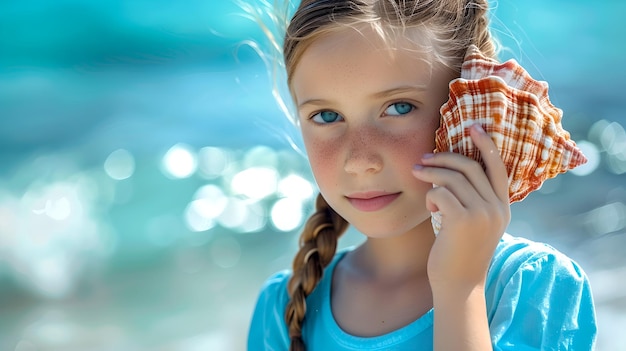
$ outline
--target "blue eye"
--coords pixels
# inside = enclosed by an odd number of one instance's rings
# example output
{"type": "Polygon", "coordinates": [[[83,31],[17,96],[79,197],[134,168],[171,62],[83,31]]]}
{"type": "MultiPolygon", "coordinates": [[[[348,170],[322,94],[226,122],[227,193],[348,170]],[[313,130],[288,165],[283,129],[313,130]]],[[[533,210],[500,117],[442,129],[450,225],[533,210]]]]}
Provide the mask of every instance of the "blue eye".
{"type": "Polygon", "coordinates": [[[322,124],[326,124],[335,122],[339,121],[343,119],[338,113],[331,111],[322,111],[312,116],[311,119],[315,122],[322,124]]]}
{"type": "Polygon", "coordinates": [[[412,104],[404,102],[397,102],[399,103],[394,103],[389,106],[385,111],[385,114],[395,116],[404,115],[411,112],[415,108],[412,104]]]}

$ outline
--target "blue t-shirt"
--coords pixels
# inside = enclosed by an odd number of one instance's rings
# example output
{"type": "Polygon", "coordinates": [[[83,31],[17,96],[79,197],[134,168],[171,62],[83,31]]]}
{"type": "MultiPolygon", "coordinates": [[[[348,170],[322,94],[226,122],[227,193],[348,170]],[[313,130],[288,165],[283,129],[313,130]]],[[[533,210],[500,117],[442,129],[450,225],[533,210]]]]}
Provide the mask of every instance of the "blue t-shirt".
{"type": "MultiPolygon", "coordinates": [[[[592,350],[596,335],[596,321],[589,281],[582,269],[573,261],[550,246],[505,234],[497,247],[489,269],[486,284],[486,301],[489,325],[494,350],[592,350]]],[[[377,337],[360,337],[351,335],[343,331],[336,322],[332,314],[330,298],[332,275],[335,266],[348,250],[341,250],[327,268],[319,284],[307,299],[307,311],[302,333],[308,351],[351,350],[433,350],[433,313],[432,309],[415,321],[395,331],[377,337]]],[[[289,299],[286,286],[290,275],[290,271],[282,271],[271,276],[263,286],[251,322],[248,339],[248,351],[263,350],[288,351],[290,342],[287,328],[284,318],[286,305],[289,299]]]]}

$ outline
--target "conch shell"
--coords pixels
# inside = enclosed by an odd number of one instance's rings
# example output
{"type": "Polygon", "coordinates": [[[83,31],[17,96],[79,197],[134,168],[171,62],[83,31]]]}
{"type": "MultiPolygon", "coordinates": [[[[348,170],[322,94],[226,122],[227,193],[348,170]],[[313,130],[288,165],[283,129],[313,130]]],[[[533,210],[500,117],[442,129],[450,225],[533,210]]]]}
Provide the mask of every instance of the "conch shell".
{"type": "MultiPolygon", "coordinates": [[[[500,64],[495,60],[484,56],[477,47],[472,45],[469,49],[462,65],[461,77],[449,82],[449,100],[440,108],[441,122],[435,137],[436,147],[435,152],[449,151],[463,154],[477,161],[481,161],[479,150],[473,144],[469,135],[469,127],[478,122],[491,137],[497,146],[508,172],[510,202],[521,201],[531,192],[539,188],[545,180],[585,163],[587,160],[568,133],[561,125],[562,110],[553,106],[548,97],[548,86],[546,82],[534,80],[514,59],[500,64]]],[[[436,233],[440,230],[441,218],[439,213],[433,213],[432,221],[436,233]]]]}

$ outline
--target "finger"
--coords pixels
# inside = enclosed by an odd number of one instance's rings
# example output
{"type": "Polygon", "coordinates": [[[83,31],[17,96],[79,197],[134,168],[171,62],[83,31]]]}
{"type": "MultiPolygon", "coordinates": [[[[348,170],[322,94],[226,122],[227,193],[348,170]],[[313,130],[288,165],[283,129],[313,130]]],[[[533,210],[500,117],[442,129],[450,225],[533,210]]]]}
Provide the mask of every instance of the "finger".
{"type": "Polygon", "coordinates": [[[438,211],[442,213],[442,216],[448,216],[455,217],[464,210],[463,205],[459,202],[457,197],[448,189],[444,187],[438,186],[428,191],[426,195],[426,208],[433,213],[438,211]]]}
{"type": "Polygon", "coordinates": [[[470,135],[474,143],[479,150],[486,168],[485,171],[491,185],[499,199],[504,202],[509,202],[508,185],[508,177],[506,167],[501,158],[497,147],[491,138],[479,124],[474,124],[471,128],[470,135]]]}
{"type": "Polygon", "coordinates": [[[441,152],[443,153],[438,153],[422,160],[423,164],[429,166],[433,166],[442,168],[452,170],[461,174],[466,178],[468,183],[464,183],[463,186],[469,186],[476,190],[480,197],[487,202],[491,202],[499,199],[494,190],[480,163],[461,154],[448,152],[441,152]]]}
{"type": "MultiPolygon", "coordinates": [[[[435,184],[440,187],[448,190],[464,208],[469,208],[478,201],[485,201],[475,187],[468,179],[465,174],[459,171],[452,169],[440,167],[425,167],[415,166],[413,173],[417,178],[425,182],[435,184]]],[[[484,187],[489,187],[488,181],[482,168],[478,171],[482,174],[484,187]]]]}

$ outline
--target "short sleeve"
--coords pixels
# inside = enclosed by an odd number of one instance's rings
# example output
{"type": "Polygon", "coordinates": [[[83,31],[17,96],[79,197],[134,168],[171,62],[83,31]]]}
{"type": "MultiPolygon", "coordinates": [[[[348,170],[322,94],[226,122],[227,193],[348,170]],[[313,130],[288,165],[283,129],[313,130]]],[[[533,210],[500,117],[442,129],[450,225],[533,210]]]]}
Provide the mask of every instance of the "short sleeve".
{"type": "Polygon", "coordinates": [[[289,340],[288,331],[284,319],[285,311],[288,300],[288,296],[286,287],[289,277],[289,271],[283,271],[273,275],[267,279],[259,295],[252,318],[249,330],[247,345],[247,351],[287,351],[289,348],[289,340]]]}
{"type": "Polygon", "coordinates": [[[571,350],[593,350],[597,330],[595,313],[590,285],[587,277],[578,264],[557,251],[550,251],[534,252],[525,256],[524,260],[503,270],[502,279],[497,280],[498,292],[493,295],[494,300],[489,315],[494,350],[571,350]]]}

